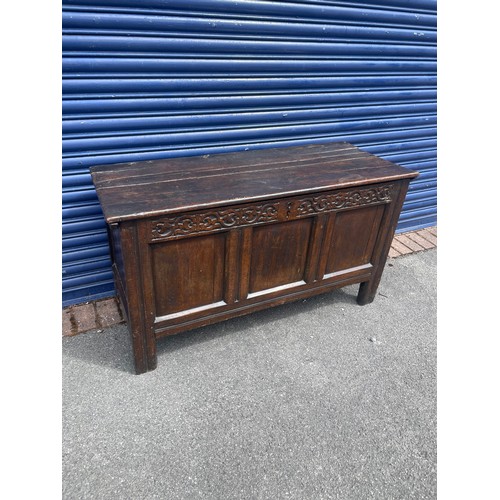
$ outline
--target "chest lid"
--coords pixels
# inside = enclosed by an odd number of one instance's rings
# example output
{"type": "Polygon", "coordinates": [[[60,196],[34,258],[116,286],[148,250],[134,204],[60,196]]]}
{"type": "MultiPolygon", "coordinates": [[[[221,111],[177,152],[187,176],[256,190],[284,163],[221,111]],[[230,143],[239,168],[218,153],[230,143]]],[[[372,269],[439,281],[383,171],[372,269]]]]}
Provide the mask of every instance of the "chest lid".
{"type": "Polygon", "coordinates": [[[90,169],[93,181],[107,222],[109,223],[211,207],[227,206],[250,201],[265,200],[295,195],[416,177],[419,173],[362,151],[345,141],[294,147],[264,149],[240,152],[95,166],[90,169]]]}

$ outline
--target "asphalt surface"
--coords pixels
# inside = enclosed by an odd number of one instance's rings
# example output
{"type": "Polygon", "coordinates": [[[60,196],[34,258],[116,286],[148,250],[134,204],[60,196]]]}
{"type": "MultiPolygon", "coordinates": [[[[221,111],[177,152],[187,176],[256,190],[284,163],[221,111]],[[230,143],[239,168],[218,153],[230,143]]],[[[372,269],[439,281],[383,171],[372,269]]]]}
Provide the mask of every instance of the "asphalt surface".
{"type": "Polygon", "coordinates": [[[161,340],[158,344],[158,369],[140,376],[134,375],[128,332],[125,325],[63,339],[63,499],[87,499],[219,499],[346,499],[436,499],[436,250],[428,251],[388,260],[376,300],[368,306],[356,305],[357,285],[317,297],[260,312],[161,340]]]}

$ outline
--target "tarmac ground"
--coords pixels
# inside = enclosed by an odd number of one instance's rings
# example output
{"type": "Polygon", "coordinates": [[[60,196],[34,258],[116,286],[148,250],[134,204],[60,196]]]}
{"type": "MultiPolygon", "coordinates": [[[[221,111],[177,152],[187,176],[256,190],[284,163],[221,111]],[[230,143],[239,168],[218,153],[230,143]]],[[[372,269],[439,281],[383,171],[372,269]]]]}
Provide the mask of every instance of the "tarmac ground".
{"type": "Polygon", "coordinates": [[[175,500],[298,499],[303,500],[338,499],[347,500],[436,499],[436,250],[432,249],[388,260],[375,302],[365,306],[356,305],[357,285],[159,340],[157,370],[138,376],[134,375],[128,327],[122,324],[63,339],[63,499],[152,499],[175,500]]]}

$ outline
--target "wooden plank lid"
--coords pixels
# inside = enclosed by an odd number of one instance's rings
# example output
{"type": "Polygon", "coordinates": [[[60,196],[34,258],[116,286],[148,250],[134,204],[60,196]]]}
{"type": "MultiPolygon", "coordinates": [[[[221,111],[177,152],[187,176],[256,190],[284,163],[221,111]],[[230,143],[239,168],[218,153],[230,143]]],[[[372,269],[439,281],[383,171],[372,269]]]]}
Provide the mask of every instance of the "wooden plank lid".
{"type": "Polygon", "coordinates": [[[92,177],[107,223],[211,207],[224,206],[250,201],[270,199],[360,185],[372,184],[393,180],[415,178],[419,173],[362,151],[346,141],[295,147],[274,148],[219,154],[97,166],[91,167],[92,177]]]}

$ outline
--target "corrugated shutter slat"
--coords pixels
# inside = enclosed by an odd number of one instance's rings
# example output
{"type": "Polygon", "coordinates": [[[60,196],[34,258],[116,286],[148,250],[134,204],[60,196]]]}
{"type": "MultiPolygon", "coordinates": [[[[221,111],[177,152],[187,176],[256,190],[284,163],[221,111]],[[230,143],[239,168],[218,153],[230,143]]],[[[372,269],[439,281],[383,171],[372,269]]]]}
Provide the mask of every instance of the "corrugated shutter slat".
{"type": "Polygon", "coordinates": [[[345,140],[372,153],[420,171],[422,175],[411,185],[397,231],[426,227],[436,222],[436,2],[427,0],[345,1],[171,0],[63,0],[63,182],[63,297],[65,305],[110,295],[114,292],[104,221],[88,170],[91,165],[285,146],[345,140]]]}

